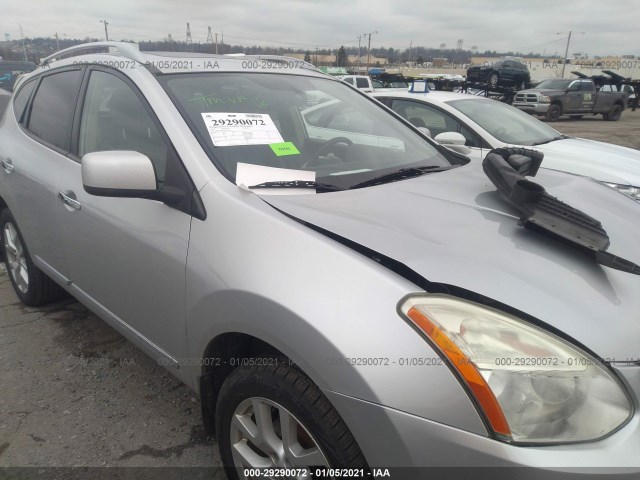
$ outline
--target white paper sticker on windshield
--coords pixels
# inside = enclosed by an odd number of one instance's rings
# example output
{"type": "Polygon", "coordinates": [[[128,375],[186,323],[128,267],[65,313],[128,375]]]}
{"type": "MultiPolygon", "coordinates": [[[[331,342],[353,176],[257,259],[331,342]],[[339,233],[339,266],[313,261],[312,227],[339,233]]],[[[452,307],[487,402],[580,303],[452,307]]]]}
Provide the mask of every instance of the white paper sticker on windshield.
{"type": "Polygon", "coordinates": [[[222,113],[214,112],[201,114],[211,137],[214,146],[256,145],[263,144],[280,143],[284,141],[272,119],[269,114],[259,113],[222,113]]]}

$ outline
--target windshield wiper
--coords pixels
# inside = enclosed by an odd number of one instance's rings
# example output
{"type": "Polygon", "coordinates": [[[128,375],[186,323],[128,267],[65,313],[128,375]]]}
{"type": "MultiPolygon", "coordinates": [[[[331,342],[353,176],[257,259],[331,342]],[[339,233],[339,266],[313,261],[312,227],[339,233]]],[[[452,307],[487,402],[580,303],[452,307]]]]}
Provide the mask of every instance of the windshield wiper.
{"type": "Polygon", "coordinates": [[[335,185],[327,184],[313,181],[295,180],[289,181],[273,181],[265,182],[255,185],[249,186],[248,189],[260,189],[264,188],[273,189],[297,188],[304,189],[315,189],[321,191],[335,191],[342,190],[341,188],[335,185]]]}
{"type": "Polygon", "coordinates": [[[535,146],[545,144],[550,143],[554,141],[570,138],[568,136],[564,135],[559,135],[561,136],[554,137],[550,139],[532,143],[531,146],[535,146]]]}
{"type": "Polygon", "coordinates": [[[373,178],[353,185],[348,188],[353,189],[365,187],[382,184],[414,177],[420,176],[427,173],[433,173],[448,170],[456,167],[460,165],[443,166],[435,165],[430,165],[430,166],[403,168],[398,170],[382,175],[373,178]]]}
{"type": "Polygon", "coordinates": [[[609,238],[600,221],[548,194],[543,186],[526,179],[525,176],[535,176],[543,160],[543,152],[519,148],[501,148],[491,150],[483,161],[483,170],[498,190],[522,215],[518,223],[526,228],[556,239],[590,256],[601,265],[640,276],[640,266],[630,261],[607,252],[610,242],[609,238]]]}

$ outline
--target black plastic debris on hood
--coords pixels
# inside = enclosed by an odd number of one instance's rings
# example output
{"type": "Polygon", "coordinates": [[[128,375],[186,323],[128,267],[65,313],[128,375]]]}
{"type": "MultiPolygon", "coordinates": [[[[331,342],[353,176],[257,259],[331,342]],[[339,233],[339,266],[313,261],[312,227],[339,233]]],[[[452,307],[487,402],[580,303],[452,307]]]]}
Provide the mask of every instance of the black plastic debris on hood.
{"type": "Polygon", "coordinates": [[[600,221],[568,205],[547,193],[543,186],[525,178],[525,176],[536,176],[543,159],[543,152],[521,148],[498,148],[490,151],[483,161],[483,170],[492,182],[508,201],[514,205],[522,214],[519,224],[527,228],[555,238],[583,251],[594,258],[599,264],[640,276],[640,266],[634,263],[607,252],[610,242],[609,238],[600,221]]]}

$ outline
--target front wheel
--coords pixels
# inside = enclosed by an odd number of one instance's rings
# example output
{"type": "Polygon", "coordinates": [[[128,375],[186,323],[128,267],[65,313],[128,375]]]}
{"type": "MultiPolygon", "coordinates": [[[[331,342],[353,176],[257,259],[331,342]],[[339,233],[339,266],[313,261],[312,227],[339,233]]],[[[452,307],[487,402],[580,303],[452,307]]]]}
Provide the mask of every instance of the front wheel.
{"type": "Polygon", "coordinates": [[[557,121],[560,117],[562,113],[562,110],[559,104],[552,104],[549,108],[549,109],[546,113],[545,118],[549,121],[553,122],[557,121]]]}
{"type": "Polygon", "coordinates": [[[33,264],[22,235],[13,216],[9,210],[5,209],[0,215],[0,230],[2,250],[5,265],[15,292],[21,301],[29,306],[36,307],[54,301],[64,295],[64,291],[33,264]]]}
{"type": "Polygon", "coordinates": [[[297,369],[286,362],[266,365],[242,366],[233,371],[224,382],[218,397],[216,411],[217,438],[222,460],[230,480],[246,479],[245,469],[266,468],[305,469],[309,472],[329,468],[356,468],[368,471],[368,466],[356,442],[337,412],[315,384],[297,369]]]}

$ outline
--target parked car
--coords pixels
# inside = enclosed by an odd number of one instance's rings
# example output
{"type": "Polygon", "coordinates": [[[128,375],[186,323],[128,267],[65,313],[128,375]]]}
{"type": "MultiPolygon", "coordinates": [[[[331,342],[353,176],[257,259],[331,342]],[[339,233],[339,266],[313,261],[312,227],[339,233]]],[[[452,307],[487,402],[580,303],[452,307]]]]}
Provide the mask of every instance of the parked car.
{"type": "Polygon", "coordinates": [[[573,118],[580,118],[586,114],[602,114],[604,120],[615,121],[619,120],[627,103],[628,93],[624,92],[614,92],[603,90],[597,91],[592,79],[579,78],[574,80],[558,79],[545,80],[532,89],[520,91],[515,96],[513,106],[529,113],[543,116],[549,121],[556,121],[563,115],[569,115],[573,118]]]}
{"type": "Polygon", "coordinates": [[[544,153],[545,157],[542,167],[590,177],[608,185],[638,201],[640,197],[640,151],[633,149],[596,141],[566,136],[530,115],[501,102],[466,94],[435,91],[427,94],[395,93],[386,92],[374,93],[373,96],[418,127],[427,128],[431,136],[437,141],[449,143],[449,148],[454,148],[476,160],[482,160],[491,149],[512,146],[532,147],[544,153]],[[451,132],[460,134],[452,137],[451,132]]]}
{"type": "Polygon", "coordinates": [[[0,117],[4,111],[5,110],[10,99],[11,93],[5,90],[0,88],[0,117]]]}
{"type": "Polygon", "coordinates": [[[485,83],[492,87],[499,86],[515,86],[516,88],[523,89],[527,87],[531,80],[529,70],[525,64],[514,60],[502,60],[491,64],[479,66],[473,66],[468,69],[466,77],[468,82],[476,82],[485,83]]]}
{"type": "MultiPolygon", "coordinates": [[[[437,144],[375,100],[295,59],[140,52],[128,43],[100,42],[67,49],[43,61],[43,67],[24,77],[0,123],[0,229],[6,265],[17,296],[30,306],[42,305],[68,292],[200,394],[206,431],[214,432],[229,479],[269,476],[267,466],[298,478],[352,476],[343,467],[366,479],[372,468],[401,466],[536,467],[543,478],[589,478],[622,468],[631,478],[640,474],[639,351],[640,278],[636,274],[640,225],[636,203],[584,177],[540,169],[532,182],[542,156],[530,150],[495,151],[484,166],[437,144]],[[535,231],[542,200],[570,219],[548,212],[535,231]],[[309,102],[319,91],[333,99],[310,111],[309,102]],[[522,198],[530,198],[531,213],[520,213],[522,198]],[[512,187],[517,190],[509,202],[503,192],[512,187]],[[591,248],[575,234],[585,232],[591,248]]],[[[432,470],[402,470],[392,478],[433,479],[432,470]]]]}
{"type": "Polygon", "coordinates": [[[371,78],[365,75],[344,75],[342,76],[338,76],[341,80],[365,92],[369,93],[374,91],[374,89],[371,78]]]}
{"type": "Polygon", "coordinates": [[[26,61],[9,61],[0,59],[0,88],[7,90],[11,92],[15,83],[21,74],[33,71],[36,67],[35,63],[26,61]]]}

